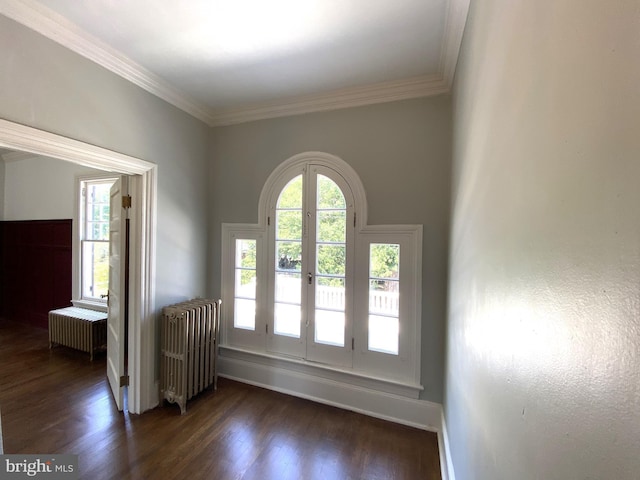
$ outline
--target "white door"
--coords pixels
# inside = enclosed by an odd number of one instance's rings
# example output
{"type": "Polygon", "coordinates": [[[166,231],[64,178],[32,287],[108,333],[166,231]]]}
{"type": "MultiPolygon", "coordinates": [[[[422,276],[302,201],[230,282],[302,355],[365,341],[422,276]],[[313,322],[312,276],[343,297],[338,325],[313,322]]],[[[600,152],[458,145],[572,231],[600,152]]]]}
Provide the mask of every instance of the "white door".
{"type": "Polygon", "coordinates": [[[126,286],[123,280],[126,269],[126,219],[128,210],[123,206],[123,197],[128,195],[128,178],[123,176],[113,184],[110,191],[109,274],[107,334],[107,375],[118,410],[123,410],[124,400],[124,383],[121,379],[125,378],[125,310],[126,286]]]}
{"type": "Polygon", "coordinates": [[[354,201],[350,188],[341,176],[331,169],[317,165],[311,165],[307,192],[308,220],[308,259],[307,305],[306,314],[308,328],[307,333],[307,360],[348,367],[352,366],[353,357],[351,301],[353,285],[354,231],[354,201]]]}
{"type": "Polygon", "coordinates": [[[272,299],[267,336],[267,347],[269,351],[293,356],[312,361],[351,367],[353,359],[352,306],[354,242],[354,199],[348,184],[336,171],[324,166],[311,164],[284,185],[270,211],[274,221],[270,223],[270,260],[274,265],[275,277],[268,297],[272,299]]]}

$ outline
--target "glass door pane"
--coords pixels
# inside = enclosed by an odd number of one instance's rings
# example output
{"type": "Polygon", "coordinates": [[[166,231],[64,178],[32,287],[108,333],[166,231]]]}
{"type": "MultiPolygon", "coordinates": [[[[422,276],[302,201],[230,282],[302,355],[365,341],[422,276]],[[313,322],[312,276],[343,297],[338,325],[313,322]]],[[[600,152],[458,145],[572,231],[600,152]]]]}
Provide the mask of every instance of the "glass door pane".
{"type": "Polygon", "coordinates": [[[314,323],[315,327],[314,342],[341,347],[345,346],[345,308],[346,236],[346,204],[344,196],[340,188],[334,181],[323,175],[318,174],[317,178],[316,197],[316,231],[315,302],[314,323]]]}
{"type": "Polygon", "coordinates": [[[375,243],[370,245],[369,268],[369,307],[368,330],[368,350],[375,351],[398,356],[399,350],[399,283],[400,245],[394,244],[375,243]]]}
{"type": "Polygon", "coordinates": [[[301,174],[289,182],[280,195],[276,206],[275,219],[276,232],[275,237],[275,295],[274,318],[274,334],[299,338],[301,334],[302,246],[303,217],[302,202],[302,192],[303,180],[301,174]]]}
{"type": "Polygon", "coordinates": [[[256,240],[252,239],[236,239],[235,278],[234,319],[234,327],[250,330],[255,330],[256,306],[256,240]]]}

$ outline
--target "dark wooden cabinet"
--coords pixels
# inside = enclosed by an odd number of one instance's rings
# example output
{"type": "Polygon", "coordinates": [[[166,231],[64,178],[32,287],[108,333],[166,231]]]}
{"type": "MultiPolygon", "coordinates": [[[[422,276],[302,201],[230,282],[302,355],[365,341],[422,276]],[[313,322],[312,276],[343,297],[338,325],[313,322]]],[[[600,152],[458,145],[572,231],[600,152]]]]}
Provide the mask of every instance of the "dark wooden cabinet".
{"type": "Polygon", "coordinates": [[[72,219],[58,220],[10,221],[0,222],[0,250],[2,270],[0,281],[0,310],[4,317],[44,328],[48,327],[48,312],[53,309],[70,306],[72,295],[72,219]]]}

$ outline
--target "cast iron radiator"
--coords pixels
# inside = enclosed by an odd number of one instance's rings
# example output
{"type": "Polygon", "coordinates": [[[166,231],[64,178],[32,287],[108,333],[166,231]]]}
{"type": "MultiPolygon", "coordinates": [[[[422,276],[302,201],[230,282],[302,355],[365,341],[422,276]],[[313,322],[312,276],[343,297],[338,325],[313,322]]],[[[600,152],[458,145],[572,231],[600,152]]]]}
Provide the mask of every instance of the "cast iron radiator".
{"type": "Polygon", "coordinates": [[[165,307],[162,311],[161,354],[160,370],[161,380],[161,397],[172,403],[178,403],[183,415],[186,411],[186,402],[212,384],[217,389],[217,350],[219,338],[220,310],[221,301],[194,299],[165,307]]]}
{"type": "Polygon", "coordinates": [[[92,361],[95,352],[102,349],[106,349],[107,341],[107,313],[75,307],[68,307],[50,311],[48,315],[49,327],[49,338],[50,348],[57,344],[72,348],[89,353],[92,361]]]}

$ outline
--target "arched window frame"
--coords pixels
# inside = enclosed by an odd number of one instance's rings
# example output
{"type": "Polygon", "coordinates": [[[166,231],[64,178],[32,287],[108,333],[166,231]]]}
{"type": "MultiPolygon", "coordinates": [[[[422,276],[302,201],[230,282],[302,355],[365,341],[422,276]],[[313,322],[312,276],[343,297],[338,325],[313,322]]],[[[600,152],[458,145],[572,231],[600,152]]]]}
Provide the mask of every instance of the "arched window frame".
{"type": "Polygon", "coordinates": [[[362,385],[361,379],[379,379],[382,383],[375,388],[416,398],[421,390],[420,377],[422,225],[367,225],[367,205],[364,187],[358,175],[346,162],[335,156],[320,152],[306,152],[294,156],[279,165],[268,178],[261,193],[258,208],[258,224],[222,224],[222,296],[224,304],[222,323],[222,346],[227,355],[252,353],[269,365],[276,359],[279,365],[300,370],[302,365],[309,364],[305,358],[292,358],[270,352],[268,326],[272,315],[274,258],[272,233],[273,209],[282,190],[290,180],[312,165],[328,168],[341,177],[350,190],[353,201],[353,235],[350,240],[353,258],[351,300],[353,355],[351,366],[312,363],[309,368],[340,374],[340,380],[362,385]],[[401,321],[398,356],[368,350],[367,345],[367,331],[369,307],[369,247],[376,243],[391,243],[401,245],[401,321]],[[240,239],[254,239],[257,248],[256,279],[257,284],[255,329],[251,330],[234,328],[235,244],[240,239]]]}

